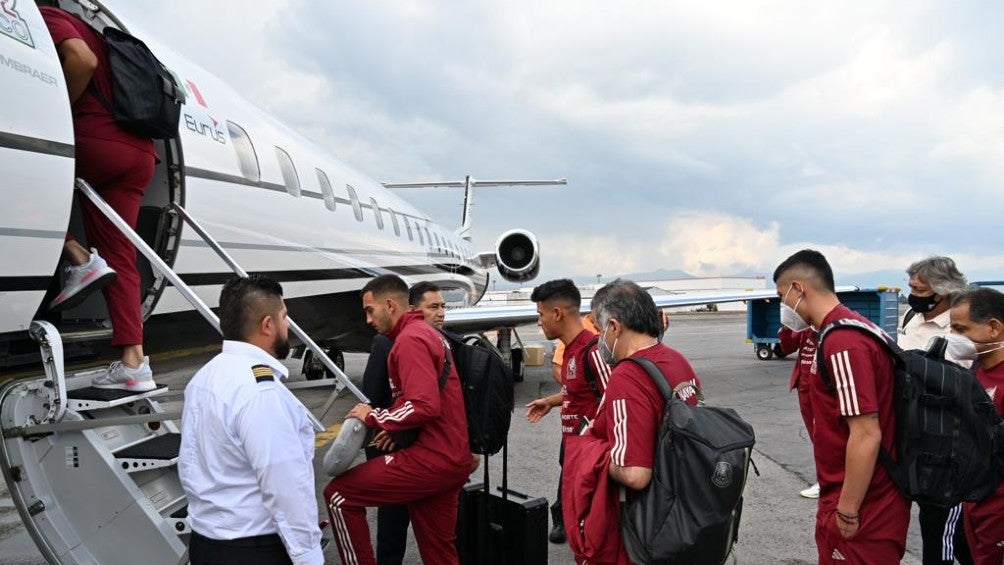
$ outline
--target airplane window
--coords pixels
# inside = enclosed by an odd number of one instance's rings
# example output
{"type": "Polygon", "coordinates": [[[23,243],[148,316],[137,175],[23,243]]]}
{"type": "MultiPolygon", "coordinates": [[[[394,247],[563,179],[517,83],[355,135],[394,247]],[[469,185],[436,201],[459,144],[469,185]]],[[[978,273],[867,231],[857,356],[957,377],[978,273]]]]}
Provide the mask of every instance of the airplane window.
{"type": "Polygon", "coordinates": [[[394,232],[396,236],[401,236],[401,232],[398,220],[396,214],[393,209],[388,208],[388,212],[391,218],[392,223],[394,232]]]}
{"type": "Polygon", "coordinates": [[[320,169],[315,169],[316,171],[323,198],[325,205],[328,210],[334,211],[336,203],[335,200],[332,187],[325,172],[320,169]]]}
{"type": "Polygon", "coordinates": [[[370,200],[370,205],[374,212],[374,214],[378,228],[382,230],[384,229],[384,223],[383,219],[379,205],[375,199],[371,197],[370,200]]]}
{"type": "Polygon", "coordinates": [[[347,191],[349,195],[354,214],[357,221],[363,221],[363,214],[361,205],[357,194],[354,188],[350,185],[346,185],[347,191]]]}
{"type": "Polygon", "coordinates": [[[414,239],[411,224],[406,216],[402,216],[406,229],[409,241],[413,241],[414,239]]]}
{"type": "Polygon", "coordinates": [[[291,196],[298,197],[301,195],[301,188],[298,176],[291,158],[287,152],[279,147],[275,147],[276,155],[277,156],[286,189],[291,196]]]}
{"type": "Polygon", "coordinates": [[[227,121],[228,132],[233,145],[241,174],[248,180],[256,183],[260,181],[260,169],[257,156],[250,138],[244,129],[240,126],[230,121],[227,121]]]}

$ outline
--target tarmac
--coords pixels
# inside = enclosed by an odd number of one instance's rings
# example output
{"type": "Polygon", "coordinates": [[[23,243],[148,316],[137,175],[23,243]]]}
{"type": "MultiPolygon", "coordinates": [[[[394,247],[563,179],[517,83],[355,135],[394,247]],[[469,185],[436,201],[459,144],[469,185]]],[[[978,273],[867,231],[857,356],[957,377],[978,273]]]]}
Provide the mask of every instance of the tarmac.
{"type": "MultiPolygon", "coordinates": [[[[753,459],[759,475],[751,469],[746,488],[739,538],[734,551],[734,563],[755,565],[777,564],[798,565],[818,562],[813,535],[816,501],[799,497],[798,492],[815,481],[812,454],[794,394],[787,390],[794,359],[758,360],[747,342],[745,313],[697,313],[671,315],[665,342],[687,356],[702,380],[708,404],[733,408],[754,427],[758,439],[753,459]]],[[[556,410],[535,425],[526,421],[524,405],[535,398],[556,392],[559,386],[551,380],[549,362],[543,366],[526,368],[524,381],[515,385],[516,407],[509,435],[508,479],[510,489],[553,501],[558,481],[557,447],[561,438],[556,410]]],[[[0,563],[15,565],[45,564],[13,509],[5,484],[0,482],[0,563]]],[[[177,360],[154,367],[157,381],[169,385],[172,390],[181,390],[206,356],[197,359],[177,360]]],[[[322,420],[328,426],[336,425],[357,400],[344,392],[322,420]]],[[[914,515],[903,564],[920,564],[919,525],[914,515]]],[[[298,395],[315,413],[325,404],[331,389],[299,390],[298,395]]],[[[321,493],[328,480],[319,466],[327,446],[319,446],[315,460],[319,518],[326,519],[321,493]]],[[[575,563],[567,545],[549,544],[548,563],[561,565],[575,563]]],[[[353,379],[360,378],[366,362],[366,354],[346,354],[346,373],[353,379]]],[[[551,350],[536,326],[519,328],[520,336],[525,343],[542,343],[551,350]]],[[[501,483],[501,455],[488,458],[493,486],[501,483]]],[[[411,534],[404,564],[421,564],[417,546],[411,534]]],[[[340,562],[333,542],[325,548],[326,563],[340,562]]],[[[298,361],[290,359],[291,382],[301,380],[298,361]]],[[[375,534],[375,511],[370,512],[371,529],[375,534]]],[[[483,471],[479,468],[472,477],[480,480],[483,471]]],[[[331,529],[324,531],[324,537],[331,539],[331,529]]]]}

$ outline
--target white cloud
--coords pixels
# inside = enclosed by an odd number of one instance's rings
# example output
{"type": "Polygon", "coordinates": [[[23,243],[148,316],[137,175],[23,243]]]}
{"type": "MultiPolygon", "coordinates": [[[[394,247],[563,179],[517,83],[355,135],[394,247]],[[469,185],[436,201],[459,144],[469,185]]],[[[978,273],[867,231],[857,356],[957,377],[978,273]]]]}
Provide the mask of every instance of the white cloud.
{"type": "MultiPolygon", "coordinates": [[[[851,273],[899,266],[933,252],[952,254],[982,269],[999,259],[995,242],[974,236],[969,225],[996,225],[1004,213],[998,197],[1004,165],[1004,77],[994,56],[1004,45],[996,26],[1002,8],[929,2],[754,2],[671,3],[635,0],[619,3],[496,1],[465,4],[417,0],[398,2],[216,1],[179,0],[170,4],[124,3],[121,9],[148,28],[171,30],[163,37],[253,100],[356,167],[382,180],[456,179],[468,173],[481,177],[568,176],[568,190],[479,195],[475,238],[484,245],[509,226],[522,225],[541,234],[546,272],[556,275],[680,268],[699,274],[723,274],[748,269],[766,271],[799,247],[815,247],[830,255],[837,270],[851,273]]],[[[436,216],[450,221],[458,215],[456,194],[409,193],[436,216]]]]}

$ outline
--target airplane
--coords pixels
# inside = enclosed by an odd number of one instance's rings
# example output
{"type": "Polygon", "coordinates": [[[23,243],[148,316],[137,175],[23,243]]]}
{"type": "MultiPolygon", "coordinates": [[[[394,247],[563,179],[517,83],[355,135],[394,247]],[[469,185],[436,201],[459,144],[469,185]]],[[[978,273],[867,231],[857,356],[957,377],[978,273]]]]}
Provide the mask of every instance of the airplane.
{"type": "MultiPolygon", "coordinates": [[[[470,240],[470,208],[474,187],[528,184],[542,181],[466,181],[446,184],[465,187],[464,217],[460,229],[446,228],[392,192],[395,187],[443,183],[382,184],[353,169],[251,104],[214,75],[182,57],[154,37],[141,37],[187,91],[176,138],[155,143],[161,160],[143,202],[136,234],[157,256],[140,259],[147,350],[151,352],[220,342],[202,306],[214,307],[222,284],[234,274],[213,246],[216,241],[246,271],[264,273],[282,283],[290,316],[318,348],[313,372],[336,371],[340,352],[368,350],[373,333],[360,309],[359,289],[376,274],[397,273],[411,283],[426,280],[441,285],[451,304],[446,327],[469,333],[500,328],[503,353],[509,354],[508,332],[516,325],[536,321],[535,307],[476,308],[488,286],[490,268],[507,281],[526,282],[539,273],[540,249],[535,235],[523,229],[501,233],[491,251],[478,251],[470,240]],[[186,228],[185,215],[195,218],[215,240],[202,239],[186,228]]],[[[0,363],[6,369],[34,362],[31,375],[6,382],[0,389],[0,465],[24,524],[44,556],[52,563],[183,563],[186,559],[186,504],[175,467],[180,430],[159,400],[167,389],[113,398],[86,396],[90,373],[63,374],[72,350],[108,341],[107,312],[99,293],[55,317],[46,311],[49,295],[61,285],[57,271],[66,230],[82,235],[80,215],[74,205],[74,130],[59,57],[34,2],[0,0],[0,163],[4,164],[7,203],[0,211],[0,363]]],[[[102,3],[94,0],[60,0],[58,6],[80,16],[96,28],[131,28],[102,3]]],[[[656,297],[657,305],[668,306],[766,298],[775,293],[766,291],[682,297],[656,297]]],[[[566,184],[561,178],[543,184],[566,184]]]]}

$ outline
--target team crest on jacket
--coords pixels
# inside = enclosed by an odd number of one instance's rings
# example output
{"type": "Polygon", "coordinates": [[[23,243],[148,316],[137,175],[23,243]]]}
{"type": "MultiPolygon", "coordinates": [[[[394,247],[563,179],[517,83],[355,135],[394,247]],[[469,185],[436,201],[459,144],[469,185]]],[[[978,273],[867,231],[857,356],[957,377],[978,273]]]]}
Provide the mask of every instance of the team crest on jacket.
{"type": "Polygon", "coordinates": [[[733,468],[731,464],[725,461],[719,461],[716,465],[714,472],[711,478],[712,483],[719,488],[725,488],[732,484],[733,480],[733,468]]]}
{"type": "Polygon", "coordinates": [[[566,379],[574,379],[575,377],[577,366],[575,357],[569,359],[567,364],[566,375],[566,379]]]}

